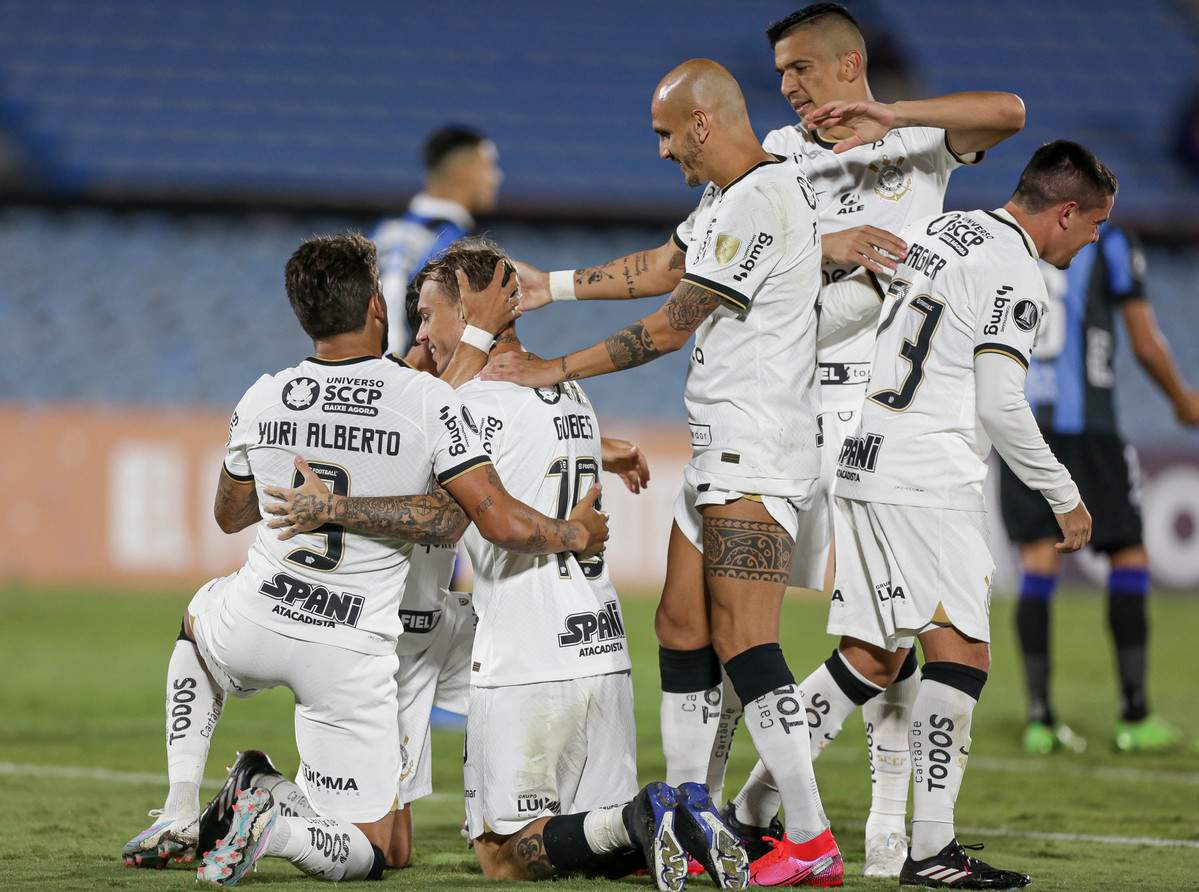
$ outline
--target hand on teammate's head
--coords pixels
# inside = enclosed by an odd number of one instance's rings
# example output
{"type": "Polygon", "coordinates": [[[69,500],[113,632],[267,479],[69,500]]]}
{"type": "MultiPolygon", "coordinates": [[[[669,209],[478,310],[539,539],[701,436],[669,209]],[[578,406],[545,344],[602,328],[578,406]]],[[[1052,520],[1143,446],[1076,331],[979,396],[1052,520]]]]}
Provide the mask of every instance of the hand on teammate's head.
{"type": "Polygon", "coordinates": [[[522,312],[542,307],[551,302],[548,273],[522,261],[514,260],[513,264],[519,277],[520,285],[518,292],[519,304],[522,312]]]}
{"type": "Polygon", "coordinates": [[[467,323],[495,335],[512,324],[522,311],[519,303],[520,281],[515,269],[503,259],[496,263],[492,279],[482,291],[473,290],[464,270],[454,270],[461,301],[463,316],[467,323]]]}

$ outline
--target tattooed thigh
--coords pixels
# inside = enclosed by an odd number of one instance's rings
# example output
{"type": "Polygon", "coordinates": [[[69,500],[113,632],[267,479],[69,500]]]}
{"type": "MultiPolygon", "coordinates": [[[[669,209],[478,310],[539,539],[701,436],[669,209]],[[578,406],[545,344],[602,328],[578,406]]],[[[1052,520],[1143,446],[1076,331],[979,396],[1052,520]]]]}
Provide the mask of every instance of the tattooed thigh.
{"type": "Polygon", "coordinates": [[[772,521],[763,521],[705,514],[703,521],[703,546],[705,575],[754,582],[787,583],[790,575],[794,543],[783,527],[772,521]]]}

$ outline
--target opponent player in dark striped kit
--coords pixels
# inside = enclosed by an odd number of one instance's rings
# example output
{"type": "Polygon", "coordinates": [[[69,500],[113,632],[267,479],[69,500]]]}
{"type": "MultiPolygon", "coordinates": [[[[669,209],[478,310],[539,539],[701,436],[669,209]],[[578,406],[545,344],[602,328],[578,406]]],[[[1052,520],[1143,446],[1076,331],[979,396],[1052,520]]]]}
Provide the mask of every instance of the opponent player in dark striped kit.
{"type": "MultiPolygon", "coordinates": [[[[1120,751],[1155,750],[1176,746],[1182,736],[1176,729],[1149,713],[1146,690],[1148,559],[1143,540],[1135,452],[1120,437],[1116,425],[1113,364],[1117,315],[1123,319],[1134,355],[1171,402],[1180,424],[1199,425],[1199,392],[1190,388],[1179,374],[1144,293],[1144,258],[1133,235],[1107,224],[1098,242],[1083,249],[1067,272],[1044,268],[1050,301],[1046,324],[1027,378],[1026,393],[1047,442],[1075,479],[1094,516],[1093,550],[1109,556],[1108,621],[1114,641],[1121,693],[1121,714],[1113,741],[1120,751]]],[[[1058,576],[1057,526],[1043,499],[1023,486],[1004,465],[1001,478],[1002,515],[1010,539],[1020,545],[1022,570],[1017,626],[1023,655],[1029,707],[1024,746],[1031,753],[1046,753],[1061,747],[1080,749],[1086,744],[1056,719],[1049,695],[1049,606],[1058,576]]]]}

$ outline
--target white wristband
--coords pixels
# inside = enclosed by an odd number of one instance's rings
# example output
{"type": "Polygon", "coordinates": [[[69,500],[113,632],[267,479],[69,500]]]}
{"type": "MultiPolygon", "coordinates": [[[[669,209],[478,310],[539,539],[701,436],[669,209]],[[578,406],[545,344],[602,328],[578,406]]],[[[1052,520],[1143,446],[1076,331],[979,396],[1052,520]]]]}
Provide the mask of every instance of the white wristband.
{"type": "Polygon", "coordinates": [[[485,353],[489,353],[495,339],[493,335],[483,329],[468,324],[463,331],[460,340],[465,343],[485,353]]]}
{"type": "Polygon", "coordinates": [[[577,300],[574,279],[574,270],[558,270],[549,273],[549,289],[551,301],[570,301],[577,300]]]}

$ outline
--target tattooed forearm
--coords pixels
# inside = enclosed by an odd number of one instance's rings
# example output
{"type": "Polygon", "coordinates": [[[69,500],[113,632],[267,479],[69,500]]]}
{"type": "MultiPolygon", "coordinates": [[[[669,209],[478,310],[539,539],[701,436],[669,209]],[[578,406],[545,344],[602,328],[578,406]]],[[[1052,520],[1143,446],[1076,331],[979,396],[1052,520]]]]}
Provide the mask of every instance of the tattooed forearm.
{"type": "Polygon", "coordinates": [[[659,350],[655,345],[652,337],[642,322],[638,321],[630,325],[605,340],[605,346],[616,371],[641,365],[652,360],[661,355],[663,351],[659,350]]]}
{"type": "MultiPolygon", "coordinates": [[[[456,542],[465,530],[469,522],[461,507],[439,486],[430,494],[389,497],[331,497],[329,506],[315,506],[323,520],[363,533],[394,538],[421,544],[446,544],[456,542]]],[[[301,500],[313,499],[323,501],[320,497],[300,496],[292,513],[299,513],[301,500]]]]}
{"type": "Polygon", "coordinates": [[[793,540],[778,523],[705,515],[703,522],[703,543],[705,575],[747,581],[770,582],[784,585],[789,581],[793,550],[793,540]]]}
{"type": "Polygon", "coordinates": [[[705,319],[716,309],[720,302],[718,296],[712,292],[688,282],[681,282],[663,307],[670,326],[677,331],[694,332],[701,322],[705,319]]]}
{"type": "Polygon", "coordinates": [[[685,269],[686,255],[680,251],[676,251],[671,256],[668,265],[668,270],[676,270],[685,269]]]}
{"type": "Polygon", "coordinates": [[[218,484],[214,507],[214,515],[220,528],[227,533],[237,532],[261,520],[257,494],[254,486],[235,482],[222,470],[218,484]]]}
{"type": "Polygon", "coordinates": [[[557,871],[547,855],[542,833],[525,831],[514,839],[514,852],[519,866],[526,874],[526,878],[536,880],[547,879],[555,875],[557,871]]]}

